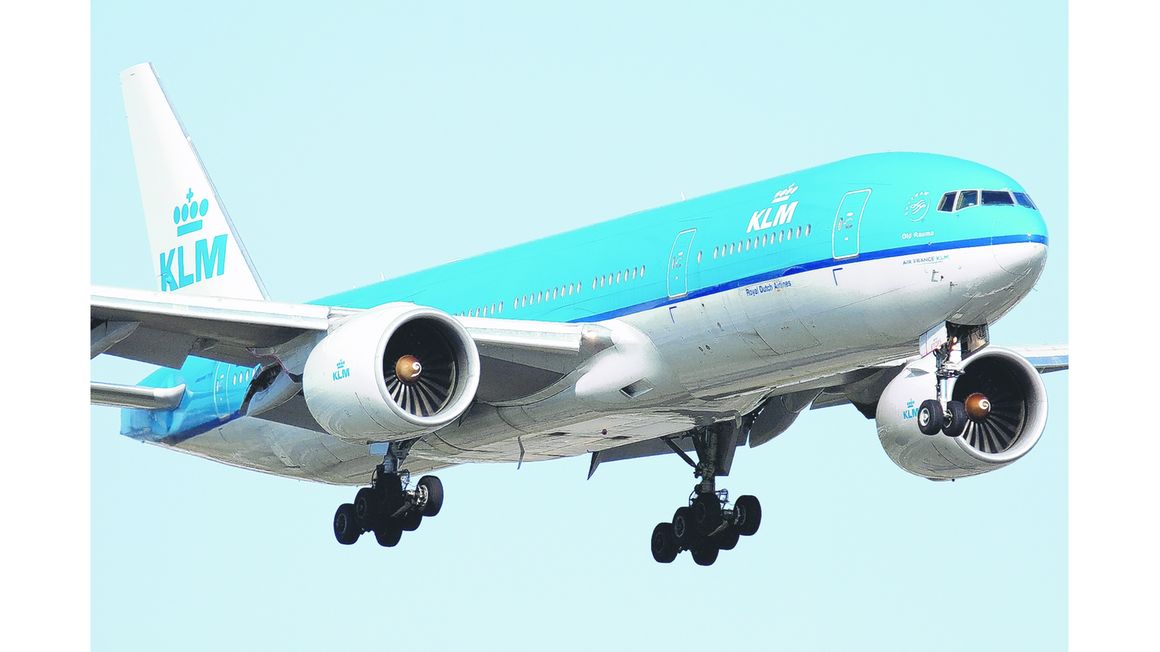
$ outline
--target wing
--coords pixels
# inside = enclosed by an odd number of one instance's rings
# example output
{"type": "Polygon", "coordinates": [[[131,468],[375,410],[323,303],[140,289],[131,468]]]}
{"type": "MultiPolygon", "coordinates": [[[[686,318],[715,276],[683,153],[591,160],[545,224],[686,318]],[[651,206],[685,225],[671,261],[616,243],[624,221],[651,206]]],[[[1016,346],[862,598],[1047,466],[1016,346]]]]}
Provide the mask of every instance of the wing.
{"type": "MultiPolygon", "coordinates": [[[[807,388],[772,393],[757,409],[741,418],[736,445],[760,446],[786,431],[805,408],[819,409],[849,404],[853,405],[869,419],[873,419],[877,402],[887,384],[897,376],[904,366],[920,357],[916,355],[891,361],[882,365],[816,381],[807,388]]],[[[600,464],[665,454],[691,451],[693,447],[687,433],[676,434],[651,440],[641,441],[592,453],[589,471],[590,478],[600,464]]],[[[1011,347],[1011,349],[1028,360],[1041,374],[1069,369],[1068,346],[1051,346],[1011,347]]]]}
{"type": "Polygon", "coordinates": [[[304,334],[327,332],[333,321],[349,315],[350,311],[341,311],[322,306],[281,303],[255,300],[177,295],[169,293],[103,288],[95,288],[91,298],[91,357],[106,354],[178,369],[189,355],[242,365],[254,365],[268,360],[276,349],[304,334]]]}
{"type": "MultiPolygon", "coordinates": [[[[178,369],[189,355],[247,366],[277,364],[297,374],[313,346],[330,331],[364,311],[319,305],[283,303],[248,299],[189,296],[170,293],[95,287],[91,297],[91,357],[105,354],[178,369]]],[[[527,396],[555,383],[591,356],[613,345],[609,330],[595,324],[566,324],[520,320],[458,317],[479,349],[481,364],[480,399],[492,403],[527,396]]],[[[93,387],[93,402],[134,407],[167,405],[167,399],[138,388],[103,385],[93,387]]]]}

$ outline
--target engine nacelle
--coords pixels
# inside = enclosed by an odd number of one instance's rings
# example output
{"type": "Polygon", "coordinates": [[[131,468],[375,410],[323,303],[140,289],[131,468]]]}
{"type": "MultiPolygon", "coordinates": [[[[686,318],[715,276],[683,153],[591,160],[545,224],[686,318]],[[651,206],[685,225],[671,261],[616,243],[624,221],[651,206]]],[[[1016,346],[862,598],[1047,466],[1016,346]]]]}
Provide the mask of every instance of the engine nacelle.
{"type": "Polygon", "coordinates": [[[408,438],[431,432],[455,420],[470,406],[478,387],[480,370],[479,353],[472,338],[458,321],[439,310],[407,303],[393,303],[346,320],[314,347],[306,362],[301,383],[308,408],[319,424],[328,432],[342,439],[359,443],[408,438]]]}
{"type": "Polygon", "coordinates": [[[971,420],[961,436],[953,438],[940,434],[928,436],[921,433],[916,420],[919,404],[935,395],[934,355],[912,363],[883,390],[876,411],[877,430],[883,449],[897,465],[910,473],[935,480],[951,479],[975,475],[1002,468],[1026,454],[1038,441],[1046,425],[1047,411],[1047,394],[1038,372],[1027,360],[1010,350],[989,347],[968,357],[961,365],[962,375],[949,382],[951,399],[961,401],[977,391],[987,397],[991,405],[990,413],[980,420],[971,420]]]}

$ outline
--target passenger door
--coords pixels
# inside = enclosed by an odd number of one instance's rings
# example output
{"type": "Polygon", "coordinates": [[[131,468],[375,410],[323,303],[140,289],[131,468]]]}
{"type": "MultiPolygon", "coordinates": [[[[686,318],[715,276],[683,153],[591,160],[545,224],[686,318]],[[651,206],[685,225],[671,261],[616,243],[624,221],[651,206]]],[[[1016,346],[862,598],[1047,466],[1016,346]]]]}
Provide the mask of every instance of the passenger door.
{"type": "Polygon", "coordinates": [[[668,296],[673,299],[688,294],[688,268],[690,264],[691,248],[697,229],[689,229],[678,233],[671,249],[668,266],[667,279],[668,296]]]}
{"type": "Polygon", "coordinates": [[[832,250],[834,259],[841,259],[855,257],[860,253],[860,223],[871,192],[870,188],[848,192],[844,195],[836,212],[834,221],[832,250]]]}

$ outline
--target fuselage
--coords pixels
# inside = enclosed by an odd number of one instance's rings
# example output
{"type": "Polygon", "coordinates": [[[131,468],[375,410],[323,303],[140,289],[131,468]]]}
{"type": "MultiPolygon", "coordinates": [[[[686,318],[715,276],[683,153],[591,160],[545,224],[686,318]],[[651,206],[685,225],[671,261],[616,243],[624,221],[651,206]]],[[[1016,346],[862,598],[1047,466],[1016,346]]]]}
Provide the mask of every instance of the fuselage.
{"type": "MultiPolygon", "coordinates": [[[[940,323],[987,324],[1004,315],[1034,286],[1046,258],[1047,236],[1044,220],[1016,181],[996,170],[964,160],[929,154],[891,153],[857,157],[685,201],[318,299],[318,304],[365,309],[400,300],[430,306],[458,316],[567,322],[625,321],[653,342],[674,390],[643,414],[605,415],[604,423],[637,424],[632,437],[654,436],[752,409],[764,396],[911,354],[921,334],[940,323]]],[[[332,482],[358,477],[376,459],[367,452],[326,440],[324,434],[241,416],[239,408],[256,370],[190,357],[180,370],[159,370],[142,383],[151,386],[187,385],[186,397],[176,410],[163,412],[124,410],[123,434],[265,471],[332,482]],[[304,451],[314,444],[331,452],[316,459],[304,451]]],[[[597,426],[591,406],[568,407],[543,401],[500,407],[509,411],[497,420],[462,424],[440,436],[446,446],[426,449],[432,466],[476,460],[507,460],[516,453],[544,460],[611,445],[579,435],[597,426]]]]}

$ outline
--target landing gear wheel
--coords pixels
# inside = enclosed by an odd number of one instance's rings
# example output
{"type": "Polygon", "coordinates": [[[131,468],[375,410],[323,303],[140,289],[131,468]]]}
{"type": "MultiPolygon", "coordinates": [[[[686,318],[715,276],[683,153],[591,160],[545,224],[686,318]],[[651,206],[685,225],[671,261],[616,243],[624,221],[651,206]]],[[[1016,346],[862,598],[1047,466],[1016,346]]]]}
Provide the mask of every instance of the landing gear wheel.
{"type": "Polygon", "coordinates": [[[691,550],[692,557],[696,564],[702,566],[711,566],[716,560],[719,553],[719,549],[710,543],[709,545],[697,547],[691,550]]]}
{"type": "Polygon", "coordinates": [[[734,506],[735,518],[735,526],[739,534],[745,536],[751,536],[757,532],[761,521],[761,507],[757,497],[750,495],[743,495],[737,499],[734,506]]]}
{"type": "Polygon", "coordinates": [[[690,508],[694,526],[699,537],[705,537],[718,527],[721,519],[720,508],[716,495],[703,495],[697,497],[690,508]]]}
{"type": "Polygon", "coordinates": [[[423,518],[423,514],[417,510],[411,509],[399,518],[399,525],[403,531],[415,531],[420,525],[423,518]]]}
{"type": "Polygon", "coordinates": [[[651,539],[651,549],[653,557],[657,562],[666,564],[674,561],[680,550],[675,538],[672,524],[668,523],[660,523],[654,528],[651,539]]]}
{"type": "Polygon", "coordinates": [[[947,414],[942,426],[942,431],[946,436],[954,438],[962,435],[969,420],[969,417],[964,403],[957,401],[947,401],[947,414]]]}
{"type": "Polygon", "coordinates": [[[686,506],[677,509],[673,516],[672,527],[674,538],[679,547],[685,549],[691,549],[697,538],[691,508],[686,506]]]}
{"type": "Polygon", "coordinates": [[[350,545],[356,542],[361,534],[361,530],[358,524],[353,504],[346,503],[339,506],[335,514],[333,521],[333,528],[335,536],[339,543],[345,545],[350,545]]]}
{"type": "Polygon", "coordinates": [[[732,526],[728,526],[721,532],[714,536],[714,542],[719,549],[727,551],[733,549],[739,541],[740,533],[736,527],[732,526]]]}
{"type": "Polygon", "coordinates": [[[426,489],[426,501],[422,508],[421,515],[431,517],[435,516],[440,512],[443,502],[443,489],[442,484],[439,478],[435,476],[423,476],[419,481],[417,486],[421,490],[426,489]]]}
{"type": "Polygon", "coordinates": [[[359,524],[366,530],[371,529],[371,525],[378,510],[379,504],[379,500],[374,490],[368,487],[363,487],[357,493],[353,504],[355,514],[359,524]]]}
{"type": "Polygon", "coordinates": [[[933,435],[937,434],[941,431],[945,421],[942,407],[938,400],[933,399],[929,399],[921,402],[916,419],[920,432],[926,435],[933,435]]]}
{"type": "Polygon", "coordinates": [[[398,544],[401,539],[402,533],[402,529],[396,519],[386,519],[373,529],[377,542],[384,547],[392,547],[398,544]]]}

